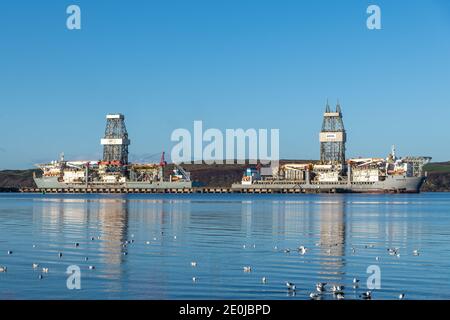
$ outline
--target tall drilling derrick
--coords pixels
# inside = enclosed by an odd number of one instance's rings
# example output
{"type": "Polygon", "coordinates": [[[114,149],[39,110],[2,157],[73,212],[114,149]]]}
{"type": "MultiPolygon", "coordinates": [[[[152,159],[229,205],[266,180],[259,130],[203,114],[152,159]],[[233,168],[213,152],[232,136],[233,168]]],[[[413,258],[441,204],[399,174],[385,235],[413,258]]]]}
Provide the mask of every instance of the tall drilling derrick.
{"type": "Polygon", "coordinates": [[[325,110],[322,130],[320,133],[321,155],[321,162],[327,164],[345,164],[345,154],[346,132],[344,126],[341,108],[338,101],[335,112],[332,112],[327,102],[326,110],[325,110]]]}
{"type": "Polygon", "coordinates": [[[130,144],[130,140],[128,139],[128,135],[125,124],[125,119],[124,115],[120,114],[110,114],[106,116],[107,121],[105,133],[105,137],[101,139],[101,143],[104,147],[103,156],[103,161],[117,164],[124,165],[128,164],[128,147],[130,144]]]}

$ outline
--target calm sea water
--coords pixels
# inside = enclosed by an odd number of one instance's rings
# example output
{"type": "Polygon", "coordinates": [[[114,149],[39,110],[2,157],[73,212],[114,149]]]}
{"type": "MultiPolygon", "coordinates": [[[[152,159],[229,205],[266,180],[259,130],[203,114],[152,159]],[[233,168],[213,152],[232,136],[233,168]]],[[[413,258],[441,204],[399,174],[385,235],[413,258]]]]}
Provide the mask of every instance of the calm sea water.
{"type": "MultiPolygon", "coordinates": [[[[448,287],[450,280],[450,194],[427,193],[416,195],[122,195],[54,195],[0,194],[0,265],[8,267],[7,273],[0,273],[0,299],[308,299],[318,281],[345,285],[345,299],[359,299],[359,295],[366,290],[367,268],[372,265],[379,266],[381,273],[381,289],[374,290],[373,299],[397,299],[400,293],[406,293],[406,299],[450,299],[448,287]],[[81,290],[68,290],[66,269],[74,264],[81,268],[81,290]],[[288,280],[298,287],[295,295],[288,291],[285,284],[288,280]],[[400,257],[389,255],[386,248],[399,247],[400,257]],[[295,249],[302,245],[310,250],[304,255],[299,254],[295,249]],[[354,277],[362,280],[359,289],[351,287],[354,277]],[[252,272],[243,272],[244,266],[252,266],[252,272]],[[41,266],[36,270],[31,267],[34,262],[41,266]],[[42,267],[49,268],[49,273],[42,273],[42,267]],[[420,256],[412,255],[417,248],[420,256]],[[198,262],[196,267],[190,266],[193,261],[198,262]],[[267,283],[262,283],[262,277],[267,277],[267,283]],[[125,247],[123,242],[134,241],[125,247]]],[[[333,299],[333,294],[325,294],[322,299],[333,299]]]]}

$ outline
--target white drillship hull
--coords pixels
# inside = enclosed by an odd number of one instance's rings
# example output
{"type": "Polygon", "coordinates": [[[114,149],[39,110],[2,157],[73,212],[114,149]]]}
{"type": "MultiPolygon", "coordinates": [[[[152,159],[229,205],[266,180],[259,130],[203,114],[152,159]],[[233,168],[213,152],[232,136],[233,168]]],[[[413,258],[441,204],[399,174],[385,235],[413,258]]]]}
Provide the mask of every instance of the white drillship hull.
{"type": "Polygon", "coordinates": [[[315,182],[307,183],[288,181],[281,181],[283,180],[269,182],[265,181],[260,181],[250,184],[243,184],[241,183],[233,184],[232,189],[236,190],[265,189],[277,190],[292,189],[300,189],[306,191],[328,192],[329,191],[340,192],[363,193],[387,193],[391,192],[402,193],[418,193],[426,177],[387,176],[384,181],[364,182],[349,182],[345,181],[335,182],[315,182]]]}
{"type": "Polygon", "coordinates": [[[192,188],[192,182],[178,181],[180,182],[171,182],[167,181],[161,182],[138,182],[130,181],[122,183],[117,183],[111,184],[99,182],[86,184],[84,183],[71,183],[59,182],[57,177],[46,177],[36,178],[35,176],[34,180],[38,189],[44,190],[59,189],[67,190],[74,189],[185,189],[192,188]]]}

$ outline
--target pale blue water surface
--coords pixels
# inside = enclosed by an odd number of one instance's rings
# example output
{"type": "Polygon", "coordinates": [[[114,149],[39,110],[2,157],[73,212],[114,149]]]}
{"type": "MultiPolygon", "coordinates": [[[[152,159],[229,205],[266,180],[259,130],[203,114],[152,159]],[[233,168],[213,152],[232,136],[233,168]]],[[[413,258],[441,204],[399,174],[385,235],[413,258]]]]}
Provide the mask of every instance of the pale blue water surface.
{"type": "MultiPolygon", "coordinates": [[[[377,265],[381,272],[381,289],[374,290],[373,299],[397,299],[400,293],[406,293],[406,299],[450,299],[450,193],[424,193],[413,195],[244,195],[234,194],[212,195],[68,195],[0,194],[0,265],[7,267],[7,273],[0,273],[0,299],[308,299],[318,281],[345,285],[345,299],[359,299],[359,295],[366,290],[367,267],[377,265]],[[66,269],[73,264],[81,268],[81,290],[68,290],[66,269]],[[297,284],[296,294],[287,290],[285,281],[297,284]],[[398,247],[400,256],[389,256],[387,248],[398,247]],[[295,249],[302,245],[310,249],[304,256],[295,249]],[[360,288],[352,288],[352,279],[361,279],[360,288]],[[244,266],[252,266],[252,273],[243,272],[244,266]],[[49,273],[42,273],[42,267],[49,268],[49,273]],[[33,262],[41,265],[35,270],[32,266],[33,262]],[[418,249],[420,254],[416,257],[412,252],[418,249]],[[262,277],[267,277],[267,284],[262,283],[262,277]],[[125,247],[123,242],[134,240],[125,247]],[[197,267],[190,266],[193,261],[197,262],[197,267]]],[[[326,293],[322,299],[334,299],[332,294],[326,293]]]]}

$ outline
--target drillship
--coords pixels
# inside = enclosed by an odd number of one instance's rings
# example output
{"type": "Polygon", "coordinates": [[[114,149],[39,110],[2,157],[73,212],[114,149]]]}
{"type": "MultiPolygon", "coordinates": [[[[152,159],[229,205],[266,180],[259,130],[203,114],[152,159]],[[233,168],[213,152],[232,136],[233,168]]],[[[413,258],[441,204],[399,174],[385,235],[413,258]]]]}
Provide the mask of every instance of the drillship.
{"type": "Polygon", "coordinates": [[[176,165],[168,180],[164,182],[164,170],[167,164],[163,153],[159,164],[148,163],[138,164],[128,163],[128,147],[131,143],[129,139],[125,124],[125,117],[121,114],[108,114],[105,136],[101,141],[103,148],[103,161],[67,161],[62,154],[59,160],[50,163],[36,165],[43,172],[41,177],[33,176],[38,189],[45,191],[60,190],[64,191],[89,190],[96,192],[102,192],[108,190],[141,190],[155,191],[163,189],[188,189],[192,188],[190,173],[185,171],[181,166],[176,165]]]}
{"type": "Polygon", "coordinates": [[[368,193],[418,193],[427,176],[422,167],[430,161],[432,157],[409,157],[401,158],[397,157],[394,146],[387,158],[356,158],[346,160],[345,156],[347,135],[344,126],[341,107],[338,103],[333,112],[327,102],[321,133],[319,133],[321,160],[313,163],[287,163],[274,167],[270,175],[262,175],[260,166],[253,168],[248,168],[245,172],[241,182],[232,185],[233,190],[241,192],[254,192],[263,191],[279,192],[283,190],[299,190],[299,192],[345,192],[368,193]]]}

